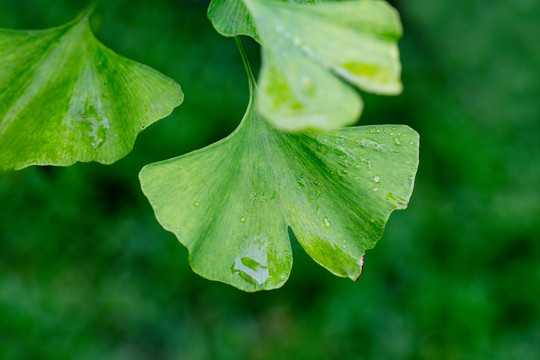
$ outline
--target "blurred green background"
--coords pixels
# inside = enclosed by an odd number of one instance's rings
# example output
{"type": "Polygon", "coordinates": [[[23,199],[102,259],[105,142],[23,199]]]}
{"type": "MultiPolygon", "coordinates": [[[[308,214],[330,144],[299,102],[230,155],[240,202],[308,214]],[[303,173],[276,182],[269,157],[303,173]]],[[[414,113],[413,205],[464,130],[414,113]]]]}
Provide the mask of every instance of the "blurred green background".
{"type": "MultiPolygon", "coordinates": [[[[401,12],[406,34],[400,43],[405,91],[400,97],[365,96],[366,110],[358,124],[399,123],[413,127],[421,134],[421,160],[415,190],[408,210],[393,213],[381,242],[367,254],[365,270],[358,283],[332,276],[310,259],[295,242],[295,262],[290,280],[280,290],[250,294],[199,277],[189,269],[186,250],[158,224],[138,185],[138,171],[147,163],[173,157],[207,145],[229,134],[238,125],[247,102],[247,81],[233,40],[218,36],[205,16],[207,0],[108,0],[99,7],[92,21],[99,39],[120,54],[149,65],[178,81],[185,91],[185,102],[168,118],[158,122],[140,134],[133,152],[112,166],[81,164],[66,168],[38,167],[0,174],[0,359],[471,359],[540,359],[540,50],[539,33],[540,3],[534,0],[492,1],[444,0],[440,1],[402,0],[392,2],[401,12]]],[[[4,28],[47,28],[67,22],[86,6],[85,0],[0,0],[0,26],[4,28]]],[[[257,47],[251,42],[247,48],[255,62],[259,55],[257,47]]]]}

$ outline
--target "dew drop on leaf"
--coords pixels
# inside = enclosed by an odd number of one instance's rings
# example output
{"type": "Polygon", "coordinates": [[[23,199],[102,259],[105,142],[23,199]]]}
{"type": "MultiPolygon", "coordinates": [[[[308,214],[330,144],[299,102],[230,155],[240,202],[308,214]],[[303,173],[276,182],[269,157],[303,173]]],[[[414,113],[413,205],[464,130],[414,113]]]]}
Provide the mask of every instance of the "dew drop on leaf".
{"type": "Polygon", "coordinates": [[[323,224],[326,228],[330,228],[331,225],[329,219],[326,217],[324,217],[323,222],[323,224]]]}

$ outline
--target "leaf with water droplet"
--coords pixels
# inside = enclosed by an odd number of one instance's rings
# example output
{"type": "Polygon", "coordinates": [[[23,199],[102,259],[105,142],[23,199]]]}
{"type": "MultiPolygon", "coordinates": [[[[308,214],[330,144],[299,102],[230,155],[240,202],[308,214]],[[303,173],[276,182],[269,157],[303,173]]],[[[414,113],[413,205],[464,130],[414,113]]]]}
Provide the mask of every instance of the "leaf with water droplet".
{"type": "Polygon", "coordinates": [[[261,43],[263,57],[257,108],[275,126],[285,131],[318,130],[328,130],[355,123],[363,108],[363,103],[359,95],[349,84],[366,91],[381,94],[391,95],[400,93],[402,89],[400,78],[401,68],[397,43],[402,31],[398,14],[386,1],[364,0],[337,2],[325,0],[212,0],[208,14],[218,32],[226,36],[249,35],[261,43]]]}
{"type": "Polygon", "coordinates": [[[91,32],[88,22],[90,11],[86,11],[74,21],[62,26],[45,30],[30,30],[26,31],[0,30],[0,140],[0,169],[20,169],[30,165],[70,165],[78,161],[96,161],[107,164],[112,163],[129,153],[139,132],[154,122],[169,115],[183,100],[183,94],[178,84],[153,69],[120,56],[100,43],[91,32]]]}
{"type": "MultiPolygon", "coordinates": [[[[280,287],[288,278],[292,264],[291,246],[287,228],[291,228],[300,243],[313,259],[336,275],[357,279],[362,270],[365,249],[371,249],[382,235],[384,226],[391,212],[406,203],[411,195],[418,162],[418,146],[404,146],[400,153],[380,151],[371,146],[363,146],[356,141],[368,136],[381,146],[387,147],[393,144],[393,139],[370,131],[375,127],[369,126],[348,128],[324,134],[320,133],[293,134],[277,130],[268,124],[254,108],[252,99],[242,123],[229,137],[207,147],[179,157],[148,165],[140,173],[142,189],[154,209],[157,218],[164,228],[174,233],[189,250],[191,266],[195,272],[207,278],[224,282],[247,291],[255,291],[280,287]],[[378,191],[372,191],[375,176],[385,186],[378,191]],[[201,204],[193,211],[194,202],[201,204]]],[[[418,145],[418,133],[405,126],[398,126],[405,144],[413,141],[418,145]]]]}
{"type": "Polygon", "coordinates": [[[353,86],[372,93],[391,95],[398,94],[403,90],[400,78],[401,68],[397,43],[402,31],[398,13],[386,1],[366,0],[335,2],[322,2],[314,4],[297,4],[268,0],[243,0],[255,24],[262,44],[262,66],[259,81],[257,104],[258,111],[278,129],[295,132],[305,130],[330,130],[356,122],[363,109],[362,100],[353,86]]]}

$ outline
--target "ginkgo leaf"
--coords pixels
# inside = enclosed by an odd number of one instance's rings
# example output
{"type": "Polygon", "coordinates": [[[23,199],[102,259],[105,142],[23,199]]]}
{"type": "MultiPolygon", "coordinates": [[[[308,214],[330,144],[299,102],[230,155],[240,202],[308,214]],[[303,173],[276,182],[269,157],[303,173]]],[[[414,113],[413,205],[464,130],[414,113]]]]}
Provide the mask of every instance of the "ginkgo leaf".
{"type": "Polygon", "coordinates": [[[235,36],[244,35],[249,36],[258,41],[259,39],[256,28],[247,9],[242,0],[212,0],[208,9],[208,16],[216,30],[219,33],[224,36],[235,36]]]}
{"type": "Polygon", "coordinates": [[[183,94],[178,84],[153,69],[120,56],[104,46],[93,35],[88,24],[89,10],[74,21],[62,26],[46,30],[32,30],[26,31],[0,30],[0,169],[19,169],[31,165],[70,165],[77,161],[95,161],[110,164],[124,156],[132,149],[135,138],[140,131],[154,122],[169,115],[183,100],[183,94]]]}
{"type": "Polygon", "coordinates": [[[149,200],[161,225],[173,233],[189,249],[191,266],[195,272],[209,279],[221,281],[247,291],[255,291],[280,287],[288,278],[292,264],[291,246],[288,233],[289,226],[303,247],[313,259],[336,275],[357,280],[362,270],[365,249],[371,249],[382,235],[386,221],[393,210],[406,208],[411,192],[418,163],[418,133],[406,126],[369,126],[348,128],[324,134],[293,134],[276,130],[259,115],[250,104],[240,127],[228,137],[203,149],[172,159],[148,165],[140,173],[142,189],[149,200]]]}
{"type": "MultiPolygon", "coordinates": [[[[245,5],[242,0],[212,0],[208,9],[208,16],[216,30],[222,35],[232,37],[242,35],[249,36],[259,42],[260,42],[256,27],[245,5]]],[[[294,4],[312,4],[332,1],[330,0],[275,0],[273,1],[288,2],[294,4]]]]}
{"type": "Polygon", "coordinates": [[[362,111],[362,101],[351,85],[366,91],[379,94],[399,94],[403,88],[400,79],[401,68],[397,41],[401,35],[401,25],[398,14],[386,1],[374,0],[365,0],[310,4],[293,4],[267,0],[243,0],[255,24],[263,46],[262,67],[260,76],[257,107],[261,114],[280,130],[299,131],[307,129],[327,130],[354,123],[362,111]]]}

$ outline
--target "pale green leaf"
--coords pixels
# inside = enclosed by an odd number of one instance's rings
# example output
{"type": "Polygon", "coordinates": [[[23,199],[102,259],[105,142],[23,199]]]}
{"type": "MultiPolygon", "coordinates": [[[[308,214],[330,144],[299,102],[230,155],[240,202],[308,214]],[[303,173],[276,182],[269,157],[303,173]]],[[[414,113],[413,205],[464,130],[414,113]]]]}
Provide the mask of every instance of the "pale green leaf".
{"type": "Polygon", "coordinates": [[[350,85],[366,91],[381,94],[399,94],[403,88],[400,79],[401,68],[397,41],[401,35],[401,24],[397,12],[383,0],[365,0],[298,5],[267,0],[244,0],[257,28],[263,47],[263,60],[257,106],[262,115],[278,128],[289,131],[299,131],[307,129],[327,130],[354,123],[361,113],[362,105],[359,95],[350,85]]]}
{"type": "Polygon", "coordinates": [[[124,156],[132,149],[135,138],[140,131],[154,122],[169,115],[183,100],[183,95],[178,84],[149,67],[119,56],[96,40],[89,27],[87,12],[73,22],[53,29],[24,31],[0,30],[0,169],[18,169],[31,165],[70,165],[78,161],[97,161],[101,163],[110,164],[124,156]]]}
{"type": "Polygon", "coordinates": [[[289,226],[303,247],[313,259],[336,275],[357,279],[362,270],[365,249],[371,249],[382,235],[386,221],[393,210],[406,208],[411,193],[418,162],[418,133],[406,126],[369,126],[349,128],[325,134],[292,134],[275,130],[250,105],[240,127],[227,138],[203,149],[169,160],[148,165],[140,173],[141,185],[163,227],[173,233],[189,249],[191,266],[195,272],[209,279],[221,281],[247,291],[279,288],[288,278],[293,262],[288,231],[289,226]]]}

